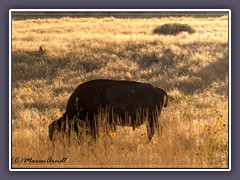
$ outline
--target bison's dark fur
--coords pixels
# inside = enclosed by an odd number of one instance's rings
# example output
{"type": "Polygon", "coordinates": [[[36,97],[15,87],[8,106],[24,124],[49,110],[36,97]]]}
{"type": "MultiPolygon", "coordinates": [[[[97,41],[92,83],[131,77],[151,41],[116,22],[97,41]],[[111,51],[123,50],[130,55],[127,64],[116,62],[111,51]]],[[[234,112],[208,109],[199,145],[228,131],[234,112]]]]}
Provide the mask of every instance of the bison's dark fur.
{"type": "Polygon", "coordinates": [[[155,87],[149,84],[131,81],[117,80],[110,80],[98,79],[86,82],[78,86],[69,99],[67,104],[66,111],[63,116],[49,125],[49,136],[51,141],[53,138],[53,133],[56,129],[59,131],[69,129],[74,129],[74,131],[78,132],[78,125],[83,126],[83,124],[87,125],[90,130],[91,135],[95,140],[98,133],[98,129],[96,119],[96,114],[99,112],[100,108],[104,108],[108,109],[109,117],[106,124],[114,128],[116,125],[125,126],[132,126],[134,128],[139,126],[147,120],[148,137],[150,141],[154,133],[154,127],[158,127],[158,116],[160,115],[162,107],[167,107],[168,98],[167,94],[164,90],[155,87]]]}

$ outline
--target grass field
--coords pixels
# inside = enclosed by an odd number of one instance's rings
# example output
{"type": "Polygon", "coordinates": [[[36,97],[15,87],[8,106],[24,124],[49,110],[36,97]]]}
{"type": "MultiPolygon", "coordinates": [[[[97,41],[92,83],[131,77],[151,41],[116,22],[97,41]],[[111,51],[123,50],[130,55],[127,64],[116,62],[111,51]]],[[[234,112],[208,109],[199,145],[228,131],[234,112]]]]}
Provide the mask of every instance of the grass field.
{"type": "Polygon", "coordinates": [[[75,168],[139,168],[227,168],[229,156],[228,138],[228,60],[228,16],[200,18],[201,17],[125,18],[104,17],[100,18],[89,17],[81,18],[66,17],[56,18],[50,18],[12,20],[12,83],[12,159],[13,167],[18,168],[38,167],[45,168],[54,167],[75,168]],[[147,142],[146,127],[142,125],[134,131],[127,127],[118,127],[116,132],[104,137],[96,143],[88,142],[81,144],[74,142],[69,145],[66,141],[50,142],[48,135],[48,125],[54,120],[58,119],[64,112],[68,98],[74,90],[80,83],[97,78],[119,79],[139,81],[148,83],[166,90],[169,96],[169,102],[168,107],[163,109],[160,118],[161,130],[150,143],[147,142]],[[158,35],[153,33],[155,28],[166,23],[183,23],[191,26],[197,31],[191,35],[185,32],[175,35],[158,35]],[[38,49],[43,46],[44,53],[38,49]]]}

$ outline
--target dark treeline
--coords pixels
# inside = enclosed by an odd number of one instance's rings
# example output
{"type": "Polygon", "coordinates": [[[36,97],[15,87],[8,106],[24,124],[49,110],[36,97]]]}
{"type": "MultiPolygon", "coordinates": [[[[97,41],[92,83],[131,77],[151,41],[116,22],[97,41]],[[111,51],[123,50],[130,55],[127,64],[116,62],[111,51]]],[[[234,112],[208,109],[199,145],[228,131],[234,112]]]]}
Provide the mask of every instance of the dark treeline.
{"type": "Polygon", "coordinates": [[[47,18],[51,18],[72,17],[100,17],[98,18],[107,17],[128,18],[144,18],[163,17],[179,16],[196,17],[214,17],[226,15],[228,14],[228,11],[156,11],[158,12],[150,11],[70,11],[47,11],[43,12],[37,11],[15,11],[11,13],[14,20],[22,19],[26,19],[47,18]]]}

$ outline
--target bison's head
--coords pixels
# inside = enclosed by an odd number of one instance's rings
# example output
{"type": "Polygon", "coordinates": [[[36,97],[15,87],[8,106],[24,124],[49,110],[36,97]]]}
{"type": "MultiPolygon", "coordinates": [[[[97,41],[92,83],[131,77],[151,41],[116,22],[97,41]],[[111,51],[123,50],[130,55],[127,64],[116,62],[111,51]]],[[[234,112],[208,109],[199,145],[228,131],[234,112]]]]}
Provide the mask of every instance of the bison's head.
{"type": "Polygon", "coordinates": [[[53,122],[49,125],[49,137],[52,142],[53,138],[53,137],[55,133],[56,133],[56,134],[60,132],[64,132],[66,129],[66,114],[64,113],[62,117],[61,117],[57,120],[53,122]]]}
{"type": "Polygon", "coordinates": [[[70,119],[66,113],[64,113],[62,117],[57,120],[53,122],[49,125],[49,138],[52,142],[54,135],[62,132],[64,134],[68,135],[70,138],[70,133],[73,132],[78,133],[76,134],[81,134],[82,132],[82,130],[85,124],[84,121],[74,118],[70,119]]]}
{"type": "Polygon", "coordinates": [[[54,132],[62,130],[61,129],[61,122],[60,124],[61,120],[60,121],[58,120],[53,122],[49,125],[49,138],[52,142],[53,138],[53,136],[54,132]]]}
{"type": "Polygon", "coordinates": [[[54,129],[54,122],[49,125],[49,130],[48,128],[49,132],[49,138],[52,142],[53,133],[54,129]]]}

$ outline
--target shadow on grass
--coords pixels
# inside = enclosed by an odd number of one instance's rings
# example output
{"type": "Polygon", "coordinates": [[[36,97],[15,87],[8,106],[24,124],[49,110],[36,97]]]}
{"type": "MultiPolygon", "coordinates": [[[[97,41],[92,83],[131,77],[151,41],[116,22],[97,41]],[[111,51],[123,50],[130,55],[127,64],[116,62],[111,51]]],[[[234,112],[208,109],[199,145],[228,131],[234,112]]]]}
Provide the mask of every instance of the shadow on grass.
{"type": "MultiPolygon", "coordinates": [[[[223,95],[228,95],[228,87],[225,86],[224,83],[228,77],[228,56],[224,56],[226,57],[217,60],[195,73],[191,73],[187,76],[190,77],[185,79],[177,81],[176,84],[177,88],[181,91],[185,93],[183,94],[193,95],[196,93],[203,92],[206,88],[210,88],[211,86],[215,89],[218,94],[223,95]],[[218,85],[222,83],[224,84],[222,85],[218,85]],[[216,86],[213,84],[216,83],[216,86]]],[[[190,67],[185,67],[188,68],[190,67]]]]}
{"type": "Polygon", "coordinates": [[[59,69],[64,68],[62,67],[66,66],[67,61],[61,61],[61,59],[53,60],[48,59],[46,56],[39,57],[35,56],[33,52],[16,52],[12,53],[12,83],[14,83],[20,81],[25,81],[43,79],[47,79],[55,77],[59,69]]]}
{"type": "Polygon", "coordinates": [[[105,66],[107,62],[102,61],[93,59],[82,59],[71,53],[67,53],[65,56],[59,57],[51,58],[46,55],[37,56],[35,51],[17,51],[12,53],[12,83],[19,81],[25,81],[42,79],[46,79],[50,80],[55,78],[57,76],[64,70],[68,70],[69,72],[73,72],[88,73],[105,66]]]}
{"type": "MultiPolygon", "coordinates": [[[[197,72],[190,71],[191,66],[198,66],[200,62],[194,61],[190,63],[187,57],[183,54],[176,55],[172,49],[168,48],[164,48],[163,44],[155,43],[151,45],[163,49],[159,52],[152,52],[144,54],[138,54],[139,46],[132,46],[131,52],[132,50],[131,56],[125,58],[126,60],[135,59],[140,71],[151,69],[151,72],[145,78],[140,75],[140,78],[146,79],[147,81],[151,81],[151,77],[160,75],[165,77],[157,83],[160,87],[164,87],[168,91],[174,87],[186,94],[193,94],[197,91],[201,91],[205,88],[209,87],[214,83],[220,83],[225,82],[228,77],[228,54],[225,53],[225,57],[214,61],[197,72]],[[189,77],[187,78],[179,78],[177,77],[189,77]],[[179,63],[183,63],[180,67],[179,63]]],[[[105,67],[108,61],[106,56],[103,60],[102,58],[94,59],[98,56],[89,57],[89,59],[78,58],[74,53],[69,53],[64,56],[55,58],[50,58],[46,55],[36,56],[35,52],[26,51],[22,52],[17,51],[12,53],[12,83],[20,81],[25,81],[42,79],[46,79],[50,80],[54,79],[63,72],[76,73],[90,73],[94,71],[105,67]]],[[[199,50],[204,46],[208,46],[212,48],[210,53],[214,53],[220,49],[226,49],[229,43],[223,43],[219,45],[214,45],[211,43],[193,43],[186,45],[180,45],[184,48],[190,51],[188,57],[193,53],[201,53],[199,50]]],[[[220,94],[224,93],[225,94],[227,90],[225,86],[217,86],[217,90],[220,94]]]]}
{"type": "MultiPolygon", "coordinates": [[[[172,88],[176,88],[185,94],[193,95],[194,93],[203,91],[206,87],[207,88],[211,87],[214,83],[219,84],[223,84],[215,87],[216,92],[220,94],[228,94],[228,87],[224,86],[224,84],[228,78],[228,71],[229,67],[228,54],[226,51],[224,57],[219,59],[215,59],[205,67],[195,72],[191,70],[192,65],[196,67],[200,66],[200,61],[193,61],[189,62],[189,57],[185,57],[185,55],[180,53],[176,54],[172,49],[168,48],[164,49],[163,47],[161,56],[155,52],[148,54],[143,55],[138,61],[138,64],[140,68],[145,70],[149,69],[153,69],[152,76],[161,76],[161,80],[155,80],[156,85],[161,87],[165,87],[166,90],[170,90],[172,88]]],[[[212,46],[212,43],[203,43],[199,44],[197,43],[193,43],[188,45],[182,45],[182,48],[189,49],[190,53],[186,56],[190,56],[192,52],[193,53],[201,53],[199,50],[204,46],[211,46],[211,50],[210,54],[219,51],[219,46],[223,49],[227,48],[228,44],[227,43],[223,43],[217,46],[212,46]]],[[[151,77],[148,75],[148,77],[150,81],[151,77]]]]}

